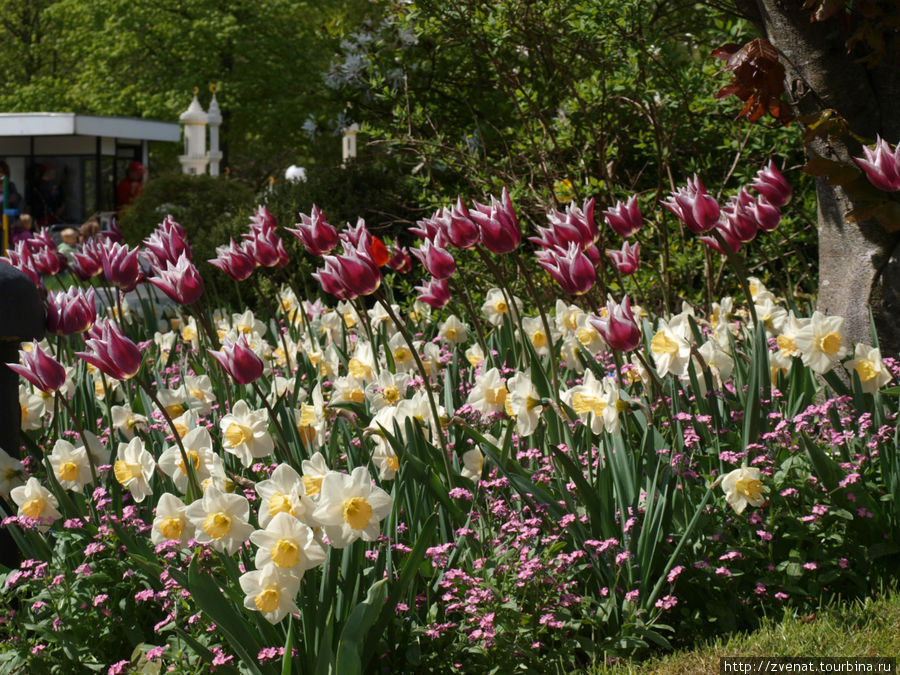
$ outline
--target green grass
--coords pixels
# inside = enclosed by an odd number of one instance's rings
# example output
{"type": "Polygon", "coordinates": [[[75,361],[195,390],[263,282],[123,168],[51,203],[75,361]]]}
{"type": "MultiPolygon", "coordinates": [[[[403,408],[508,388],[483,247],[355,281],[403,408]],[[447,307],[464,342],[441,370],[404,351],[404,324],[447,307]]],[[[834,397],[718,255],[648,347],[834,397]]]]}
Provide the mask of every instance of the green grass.
{"type": "Polygon", "coordinates": [[[685,650],[638,664],[622,663],[594,671],[610,675],[705,675],[719,672],[720,657],[752,656],[897,657],[900,653],[900,591],[894,590],[866,600],[828,605],[808,616],[795,616],[789,613],[779,622],[768,620],[758,631],[724,637],[702,644],[691,650],[685,650]]]}

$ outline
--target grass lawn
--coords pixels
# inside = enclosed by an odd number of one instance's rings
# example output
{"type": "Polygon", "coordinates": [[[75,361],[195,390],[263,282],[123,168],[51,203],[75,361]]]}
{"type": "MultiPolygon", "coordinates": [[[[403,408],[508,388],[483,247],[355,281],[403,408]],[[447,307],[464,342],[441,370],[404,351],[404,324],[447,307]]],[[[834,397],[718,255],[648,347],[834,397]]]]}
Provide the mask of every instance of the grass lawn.
{"type": "Polygon", "coordinates": [[[682,651],[637,665],[625,663],[594,671],[611,675],[670,675],[711,674],[719,672],[720,657],[753,656],[900,657],[900,591],[895,590],[864,601],[829,605],[814,614],[806,616],[787,616],[780,622],[770,620],[754,633],[736,635],[700,645],[689,651],[682,651]]]}

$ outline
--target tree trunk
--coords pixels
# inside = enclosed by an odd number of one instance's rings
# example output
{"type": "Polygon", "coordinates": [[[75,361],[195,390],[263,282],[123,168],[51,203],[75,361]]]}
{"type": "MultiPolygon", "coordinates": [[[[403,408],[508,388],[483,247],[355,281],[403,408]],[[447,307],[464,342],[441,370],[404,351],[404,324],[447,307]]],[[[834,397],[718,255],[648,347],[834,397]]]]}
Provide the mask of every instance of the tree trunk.
{"type": "MultiPolygon", "coordinates": [[[[754,21],[760,31],[775,47],[786,70],[787,88],[798,113],[803,116],[832,108],[847,121],[852,132],[865,139],[874,139],[876,134],[893,144],[900,141],[900,67],[897,63],[897,35],[885,35],[886,57],[875,68],[859,63],[861,49],[848,53],[846,45],[848,34],[838,15],[823,22],[811,22],[811,11],[802,9],[802,0],[735,0],[738,9],[754,21]]],[[[818,201],[819,277],[818,310],[845,318],[845,334],[848,342],[872,344],[869,315],[871,309],[883,355],[897,356],[900,351],[900,231],[889,232],[873,219],[857,223],[849,222],[844,216],[858,205],[843,187],[829,185],[825,176],[815,179],[818,201]]],[[[852,157],[863,155],[857,142],[816,137],[807,147],[820,156],[850,163],[852,157]]]]}

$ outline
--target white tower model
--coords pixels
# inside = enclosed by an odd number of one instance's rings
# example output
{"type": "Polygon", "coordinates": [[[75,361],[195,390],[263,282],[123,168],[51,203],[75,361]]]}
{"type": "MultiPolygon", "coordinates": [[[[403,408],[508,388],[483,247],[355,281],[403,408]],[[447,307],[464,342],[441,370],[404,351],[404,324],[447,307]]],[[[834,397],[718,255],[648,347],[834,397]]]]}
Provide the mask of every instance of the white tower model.
{"type": "Polygon", "coordinates": [[[220,172],[220,162],[222,158],[222,153],[219,149],[219,128],[223,120],[221,112],[215,94],[215,85],[211,85],[212,98],[208,112],[209,136],[210,140],[209,161],[209,171],[211,176],[218,176],[220,172]]]}
{"type": "Polygon", "coordinates": [[[201,174],[206,172],[206,168],[209,161],[209,157],[206,151],[206,127],[208,120],[208,116],[203,110],[197,98],[197,88],[195,88],[193,99],[188,109],[180,115],[180,120],[184,126],[185,155],[178,156],[185,174],[201,174]]]}
{"type": "Polygon", "coordinates": [[[344,129],[342,148],[342,161],[346,164],[347,160],[357,157],[357,133],[359,129],[359,125],[355,123],[344,129]]]}

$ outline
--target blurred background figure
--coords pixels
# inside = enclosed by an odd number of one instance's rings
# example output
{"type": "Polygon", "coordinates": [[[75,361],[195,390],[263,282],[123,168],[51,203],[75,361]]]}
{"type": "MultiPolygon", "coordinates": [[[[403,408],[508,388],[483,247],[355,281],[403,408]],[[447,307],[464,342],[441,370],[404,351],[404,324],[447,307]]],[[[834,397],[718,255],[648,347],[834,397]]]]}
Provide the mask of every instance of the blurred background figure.
{"type": "Polygon", "coordinates": [[[141,162],[134,160],[129,163],[127,169],[126,176],[119,184],[117,190],[117,207],[120,213],[123,208],[132,204],[142,191],[144,183],[143,182],[145,170],[141,162]]]}
{"type": "Polygon", "coordinates": [[[79,243],[83,243],[100,234],[101,228],[100,223],[96,217],[91,217],[79,227],[79,243]]]}
{"type": "Polygon", "coordinates": [[[13,230],[10,237],[10,248],[14,247],[17,242],[21,240],[29,240],[33,235],[33,228],[34,222],[32,216],[28,214],[23,214],[19,216],[17,224],[13,230]]]}
{"type": "Polygon", "coordinates": [[[6,209],[20,209],[21,205],[21,198],[14,183],[10,180],[10,170],[6,160],[0,160],[0,179],[1,181],[3,176],[7,178],[7,188],[6,209]]]}
{"type": "Polygon", "coordinates": [[[55,164],[48,163],[38,166],[39,178],[27,199],[36,224],[41,227],[51,225],[55,223],[62,222],[65,210],[65,192],[57,180],[57,170],[55,164]]]}

